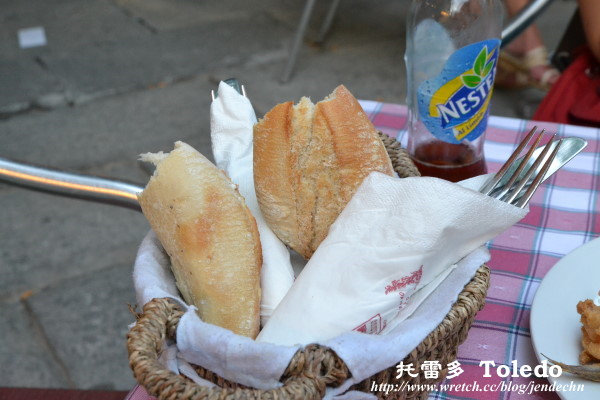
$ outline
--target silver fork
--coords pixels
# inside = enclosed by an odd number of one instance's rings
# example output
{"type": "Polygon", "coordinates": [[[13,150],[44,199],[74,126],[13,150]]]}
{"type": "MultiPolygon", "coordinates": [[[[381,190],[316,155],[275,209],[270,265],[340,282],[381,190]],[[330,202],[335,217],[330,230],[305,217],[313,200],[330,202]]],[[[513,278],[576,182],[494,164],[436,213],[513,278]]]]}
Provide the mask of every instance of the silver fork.
{"type": "Polygon", "coordinates": [[[541,131],[534,140],[533,143],[525,155],[520,159],[518,167],[514,168],[519,156],[529,143],[537,131],[537,127],[534,127],[523,140],[501,168],[480,190],[480,192],[520,208],[524,208],[529,202],[537,189],[544,179],[563,142],[563,138],[554,143],[555,133],[549,142],[544,145],[542,152],[537,155],[533,164],[528,163],[532,157],[546,130],[541,131]],[[551,151],[549,157],[546,155],[551,151]],[[539,168],[542,161],[543,165],[539,168]]]}

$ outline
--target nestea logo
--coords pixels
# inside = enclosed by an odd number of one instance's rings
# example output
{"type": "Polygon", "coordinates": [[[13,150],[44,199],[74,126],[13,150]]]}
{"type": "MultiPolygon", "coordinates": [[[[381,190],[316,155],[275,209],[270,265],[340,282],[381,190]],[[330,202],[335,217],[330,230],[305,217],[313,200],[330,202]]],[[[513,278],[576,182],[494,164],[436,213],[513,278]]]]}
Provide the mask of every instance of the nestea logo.
{"type": "Polygon", "coordinates": [[[499,55],[500,39],[491,39],[485,41],[472,44],[457,50],[449,57],[439,75],[429,80],[424,81],[419,87],[418,94],[418,106],[421,119],[430,132],[439,139],[451,143],[459,143],[463,140],[475,140],[484,132],[487,126],[487,117],[489,113],[489,104],[494,82],[497,60],[499,55]]]}
{"type": "MultiPolygon", "coordinates": [[[[494,78],[493,74],[496,57],[496,51],[489,55],[486,45],[478,55],[471,70],[467,71],[459,76],[462,86],[452,94],[446,103],[442,104],[436,104],[437,109],[442,121],[442,127],[453,127],[461,124],[474,117],[481,108],[484,103],[487,107],[486,99],[493,88],[494,78]]],[[[449,84],[454,84],[452,80],[449,84]]],[[[445,90],[445,86],[440,90],[445,90]]]]}

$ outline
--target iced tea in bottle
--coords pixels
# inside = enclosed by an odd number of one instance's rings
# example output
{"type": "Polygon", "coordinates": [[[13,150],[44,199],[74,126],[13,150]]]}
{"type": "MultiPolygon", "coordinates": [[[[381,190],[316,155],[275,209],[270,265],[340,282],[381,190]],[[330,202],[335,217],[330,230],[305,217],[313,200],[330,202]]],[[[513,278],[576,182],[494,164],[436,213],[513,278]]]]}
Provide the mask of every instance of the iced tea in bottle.
{"type": "Polygon", "coordinates": [[[407,23],[407,44],[405,56],[407,72],[408,138],[407,150],[423,176],[434,176],[455,182],[487,172],[483,151],[483,146],[497,62],[500,49],[503,11],[501,0],[412,0],[407,23]]]}

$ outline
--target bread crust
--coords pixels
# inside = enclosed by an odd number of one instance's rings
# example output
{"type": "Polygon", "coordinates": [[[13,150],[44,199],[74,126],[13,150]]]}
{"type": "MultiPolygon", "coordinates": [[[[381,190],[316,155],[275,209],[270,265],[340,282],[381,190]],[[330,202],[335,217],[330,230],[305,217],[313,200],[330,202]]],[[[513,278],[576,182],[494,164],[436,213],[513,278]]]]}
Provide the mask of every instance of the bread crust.
{"type": "Polygon", "coordinates": [[[171,260],[171,267],[181,294],[186,302],[197,307],[199,315],[203,321],[223,327],[241,335],[255,338],[260,328],[260,269],[262,265],[262,254],[256,222],[236,187],[226,175],[192,147],[182,142],[176,142],[174,150],[167,154],[151,154],[141,157],[157,164],[156,170],[143,192],[138,196],[142,210],[171,260]]]}
{"type": "Polygon", "coordinates": [[[266,222],[281,240],[293,248],[302,248],[298,234],[298,218],[295,203],[295,183],[294,166],[296,155],[292,155],[291,140],[293,135],[292,116],[293,102],[287,102],[278,105],[269,112],[254,129],[254,161],[253,170],[260,170],[264,173],[254,175],[254,184],[258,202],[266,222]]]}
{"type": "Polygon", "coordinates": [[[327,235],[329,228],[367,175],[375,170],[393,177],[393,167],[377,131],[352,94],[342,84],[329,96],[314,106],[308,98],[302,98],[296,106],[289,102],[278,105],[266,114],[254,127],[254,175],[257,199],[268,224],[283,242],[306,258],[310,258],[318,246],[327,235]]]}

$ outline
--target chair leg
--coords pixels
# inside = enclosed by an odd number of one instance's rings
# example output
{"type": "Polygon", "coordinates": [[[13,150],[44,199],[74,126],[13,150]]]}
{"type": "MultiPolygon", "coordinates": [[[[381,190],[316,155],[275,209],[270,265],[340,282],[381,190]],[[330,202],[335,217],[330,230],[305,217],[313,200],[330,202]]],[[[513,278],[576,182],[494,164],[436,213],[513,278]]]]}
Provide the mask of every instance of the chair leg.
{"type": "Polygon", "coordinates": [[[530,25],[534,22],[537,17],[555,0],[532,0],[529,4],[524,7],[518,14],[514,16],[504,28],[501,35],[502,41],[501,46],[504,47],[513,40],[530,25]]]}
{"type": "Polygon", "coordinates": [[[323,23],[320,30],[319,35],[317,39],[317,43],[324,43],[325,37],[329,31],[333,20],[340,2],[340,0],[333,0],[323,23]]]}
{"type": "Polygon", "coordinates": [[[293,44],[288,58],[288,61],[281,79],[284,83],[288,81],[291,75],[296,62],[297,56],[305,34],[307,26],[309,22],[314,8],[315,0],[307,0],[303,12],[299,25],[297,29],[293,44]]]}

